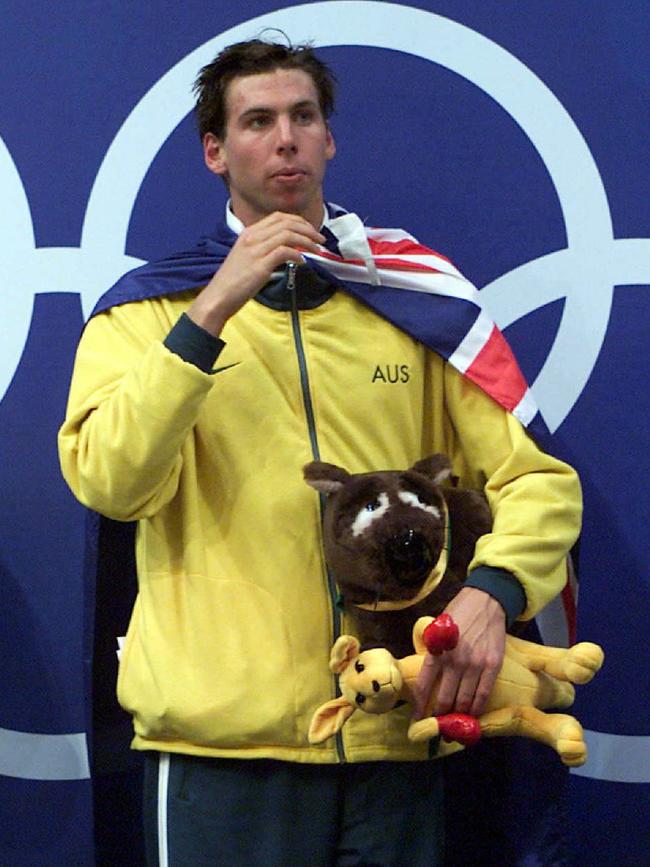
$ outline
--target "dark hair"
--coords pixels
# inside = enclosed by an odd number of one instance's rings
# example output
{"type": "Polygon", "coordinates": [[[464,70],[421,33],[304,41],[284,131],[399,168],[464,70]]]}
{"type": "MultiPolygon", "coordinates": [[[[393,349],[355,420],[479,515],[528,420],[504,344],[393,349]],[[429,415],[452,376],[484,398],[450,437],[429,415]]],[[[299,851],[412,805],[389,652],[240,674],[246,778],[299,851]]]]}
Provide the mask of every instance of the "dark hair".
{"type": "Polygon", "coordinates": [[[215,59],[200,70],[193,87],[197,99],[195,109],[199,132],[201,138],[209,131],[222,140],[225,136],[227,119],[226,112],[226,94],[228,85],[234,78],[270,72],[279,69],[297,69],[306,72],[313,80],[318,96],[319,105],[324,118],[328,119],[334,108],[335,77],[326,64],[317,57],[309,43],[292,46],[256,39],[230,45],[220,52],[215,59]]]}

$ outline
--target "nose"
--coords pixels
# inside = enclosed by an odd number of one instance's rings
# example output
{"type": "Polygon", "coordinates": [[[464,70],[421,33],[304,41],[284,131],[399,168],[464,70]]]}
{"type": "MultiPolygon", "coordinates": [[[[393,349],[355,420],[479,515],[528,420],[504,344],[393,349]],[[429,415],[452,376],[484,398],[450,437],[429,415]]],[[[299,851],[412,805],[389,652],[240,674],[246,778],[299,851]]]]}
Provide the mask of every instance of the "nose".
{"type": "Polygon", "coordinates": [[[431,550],[427,541],[423,535],[411,529],[406,529],[395,534],[386,542],[385,551],[387,563],[393,575],[399,576],[403,582],[414,581],[421,581],[431,569],[433,564],[431,550]]]}
{"type": "Polygon", "coordinates": [[[292,119],[288,116],[280,115],[277,121],[277,144],[279,153],[288,151],[295,153],[297,149],[292,119]]]}

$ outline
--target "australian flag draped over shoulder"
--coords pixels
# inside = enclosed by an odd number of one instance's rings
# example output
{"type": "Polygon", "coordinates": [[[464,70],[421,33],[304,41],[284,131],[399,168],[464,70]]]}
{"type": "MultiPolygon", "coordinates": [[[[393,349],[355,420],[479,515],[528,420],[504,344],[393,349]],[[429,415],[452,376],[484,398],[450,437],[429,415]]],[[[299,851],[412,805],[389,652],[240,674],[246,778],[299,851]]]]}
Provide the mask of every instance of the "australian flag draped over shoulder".
{"type": "MultiPolygon", "coordinates": [[[[515,416],[537,437],[545,438],[548,434],[526,382],[508,345],[496,325],[483,310],[477,292],[448,259],[424,246],[403,230],[366,228],[357,215],[345,212],[337,206],[328,205],[330,218],[324,230],[327,240],[320,254],[304,253],[307,264],[399,328],[441,356],[515,416]]],[[[99,300],[93,314],[127,302],[171,294],[205,286],[229,253],[238,237],[225,223],[214,235],[203,238],[194,249],[141,267],[127,274],[99,300]]]]}

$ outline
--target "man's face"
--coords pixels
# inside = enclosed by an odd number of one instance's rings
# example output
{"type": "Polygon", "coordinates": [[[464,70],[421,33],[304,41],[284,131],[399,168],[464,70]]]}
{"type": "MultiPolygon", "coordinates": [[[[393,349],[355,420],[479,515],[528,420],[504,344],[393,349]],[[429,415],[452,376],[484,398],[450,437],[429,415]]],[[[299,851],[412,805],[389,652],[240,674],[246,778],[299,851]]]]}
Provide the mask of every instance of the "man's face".
{"type": "Polygon", "coordinates": [[[335,153],[334,141],[320,110],[316,89],[311,77],[302,70],[277,69],[272,72],[236,78],[229,85],[226,92],[227,119],[225,137],[221,140],[209,132],[204,138],[205,162],[211,170],[227,178],[234,213],[246,226],[275,211],[301,214],[317,228],[321,225],[323,207],[322,184],[327,162],[335,153]]]}

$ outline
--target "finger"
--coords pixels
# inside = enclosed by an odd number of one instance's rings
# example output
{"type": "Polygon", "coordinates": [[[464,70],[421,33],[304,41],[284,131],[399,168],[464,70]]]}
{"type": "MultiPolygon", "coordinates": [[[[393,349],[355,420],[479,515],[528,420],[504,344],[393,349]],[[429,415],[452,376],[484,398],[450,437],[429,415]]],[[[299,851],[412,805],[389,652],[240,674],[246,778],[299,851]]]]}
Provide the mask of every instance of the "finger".
{"type": "Polygon", "coordinates": [[[428,715],[428,706],[433,686],[438,676],[440,667],[439,660],[429,654],[424,657],[422,666],[414,685],[413,689],[414,693],[414,710],[413,715],[414,719],[418,720],[428,715]]]}
{"type": "Polygon", "coordinates": [[[298,227],[302,231],[306,232],[310,234],[320,235],[320,232],[305,218],[299,214],[283,212],[275,212],[278,218],[277,222],[298,227]]]}
{"type": "Polygon", "coordinates": [[[474,705],[477,689],[481,680],[481,671],[474,672],[470,669],[465,671],[458,685],[454,703],[451,709],[459,713],[469,714],[474,705]]]}
{"type": "Polygon", "coordinates": [[[319,232],[306,220],[298,215],[275,212],[275,213],[245,228],[240,236],[244,242],[253,245],[266,242],[284,231],[290,231],[307,238],[317,244],[322,244],[326,238],[319,232]]]}
{"type": "Polygon", "coordinates": [[[261,258],[273,253],[282,247],[289,247],[293,249],[306,250],[318,254],[320,251],[318,243],[307,236],[293,231],[289,229],[284,229],[272,235],[256,245],[253,252],[256,257],[261,258]]]}
{"type": "Polygon", "coordinates": [[[461,680],[460,673],[457,669],[448,666],[443,669],[438,687],[436,699],[433,708],[434,715],[440,715],[448,713],[454,707],[459,685],[461,680]]]}
{"type": "Polygon", "coordinates": [[[299,265],[305,264],[305,260],[300,251],[293,247],[287,246],[281,246],[274,249],[263,258],[260,262],[269,274],[273,272],[280,266],[287,262],[293,262],[299,265]]]}
{"type": "Polygon", "coordinates": [[[494,670],[486,668],[484,669],[476,687],[473,700],[468,711],[471,715],[478,717],[484,713],[489,696],[494,686],[498,672],[494,670]]]}

